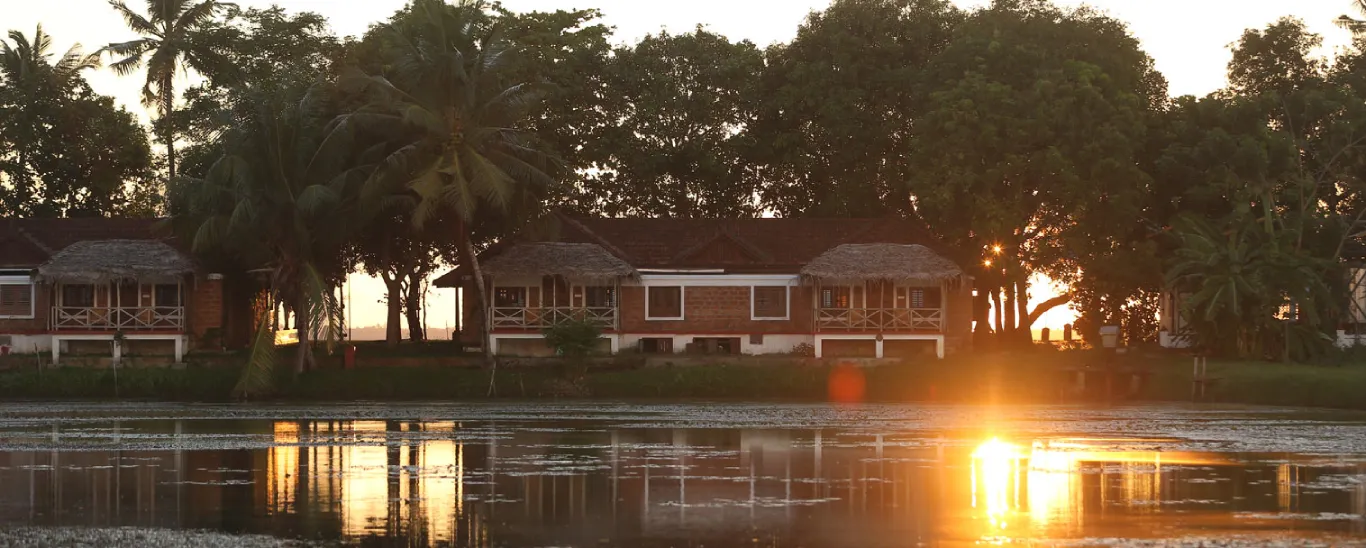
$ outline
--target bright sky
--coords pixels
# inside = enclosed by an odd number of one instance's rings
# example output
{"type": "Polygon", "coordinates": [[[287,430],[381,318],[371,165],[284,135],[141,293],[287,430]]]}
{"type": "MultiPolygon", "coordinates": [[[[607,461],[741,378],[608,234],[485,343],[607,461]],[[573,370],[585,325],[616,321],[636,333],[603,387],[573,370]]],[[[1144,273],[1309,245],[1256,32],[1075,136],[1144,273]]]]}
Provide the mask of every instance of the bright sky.
{"type": "MultiPolygon", "coordinates": [[[[1350,10],[1350,0],[1109,0],[1054,0],[1062,6],[1089,4],[1125,22],[1169,81],[1172,95],[1206,94],[1225,85],[1225,68],[1230,56],[1229,47],[1247,27],[1260,28],[1282,16],[1291,15],[1304,19],[1311,30],[1324,35],[1328,51],[1347,45],[1350,37],[1331,23],[1338,16],[1350,10]]],[[[733,39],[747,39],[761,46],[791,39],[808,12],[828,6],[830,0],[691,0],[683,3],[634,0],[503,0],[504,5],[515,12],[596,7],[604,13],[606,23],[616,28],[616,41],[627,42],[661,29],[686,33],[699,24],[733,39]]],[[[6,26],[31,34],[34,26],[41,22],[61,51],[76,41],[91,49],[133,37],[105,0],[58,0],[38,1],[3,0],[6,26]]],[[[339,35],[357,35],[403,6],[407,0],[236,0],[243,7],[264,7],[275,3],[292,11],[313,11],[326,15],[339,35]]],[[[375,280],[359,278],[353,280],[355,327],[383,324],[383,285],[375,280]]],[[[97,91],[111,95],[141,113],[138,96],[142,81],[141,76],[118,77],[106,70],[86,75],[97,91]]],[[[428,323],[435,328],[455,323],[452,290],[435,290],[429,302],[428,323]]],[[[1057,328],[1071,320],[1071,312],[1059,307],[1037,324],[1057,328]]],[[[984,1],[954,0],[963,7],[982,5],[984,1]]],[[[1039,289],[1036,301],[1051,297],[1050,292],[1039,289]]],[[[129,5],[141,8],[140,0],[128,0],[129,5]]]]}

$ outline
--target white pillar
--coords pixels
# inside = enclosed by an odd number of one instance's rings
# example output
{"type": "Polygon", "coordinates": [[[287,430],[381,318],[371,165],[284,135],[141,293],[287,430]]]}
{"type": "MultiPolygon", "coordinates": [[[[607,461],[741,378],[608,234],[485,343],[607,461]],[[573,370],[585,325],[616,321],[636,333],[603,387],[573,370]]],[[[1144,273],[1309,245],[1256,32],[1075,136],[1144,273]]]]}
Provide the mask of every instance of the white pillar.
{"type": "Polygon", "coordinates": [[[179,364],[183,362],[184,350],[184,336],[178,336],[174,338],[175,354],[175,363],[179,364]]]}
{"type": "Polygon", "coordinates": [[[56,337],[54,336],[51,341],[51,349],[52,361],[51,365],[55,367],[59,363],[60,347],[61,341],[56,337]]]}
{"type": "Polygon", "coordinates": [[[818,358],[822,358],[822,338],[818,336],[813,338],[814,342],[814,357],[820,359],[818,358]]]}
{"type": "MultiPolygon", "coordinates": [[[[875,342],[875,357],[879,359],[884,358],[884,340],[879,338],[875,342]]],[[[941,358],[942,356],[942,350],[941,352],[941,358]]]]}
{"type": "Polygon", "coordinates": [[[120,339],[119,341],[117,338],[112,341],[113,345],[113,363],[116,367],[121,364],[122,345],[120,339]]]}
{"type": "Polygon", "coordinates": [[[619,352],[620,342],[620,335],[612,335],[608,337],[610,344],[610,350],[611,354],[615,355],[619,352]]]}
{"type": "Polygon", "coordinates": [[[945,356],[945,337],[941,333],[936,339],[936,351],[938,359],[943,359],[945,356]]]}

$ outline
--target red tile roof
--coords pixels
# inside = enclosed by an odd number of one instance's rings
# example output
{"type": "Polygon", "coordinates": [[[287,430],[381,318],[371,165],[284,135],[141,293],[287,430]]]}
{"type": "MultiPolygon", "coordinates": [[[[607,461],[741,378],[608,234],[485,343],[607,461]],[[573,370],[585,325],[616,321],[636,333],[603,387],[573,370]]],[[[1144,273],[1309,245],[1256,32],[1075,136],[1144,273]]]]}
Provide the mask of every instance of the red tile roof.
{"type": "Polygon", "coordinates": [[[35,268],[45,262],[55,253],[76,242],[121,239],[165,239],[156,228],[157,219],[66,218],[21,219],[17,218],[0,218],[0,268],[25,269],[35,268]]]}
{"type": "MultiPolygon", "coordinates": [[[[826,251],[842,244],[855,243],[922,244],[947,257],[953,257],[919,220],[895,218],[866,219],[824,218],[679,219],[675,218],[590,218],[556,215],[559,221],[556,236],[535,240],[598,244],[638,269],[721,269],[735,273],[797,273],[801,267],[826,251]]],[[[436,280],[439,287],[455,286],[458,274],[453,272],[436,280]]],[[[491,257],[507,247],[495,245],[480,256],[491,257]]],[[[509,243],[526,240],[514,237],[509,243]]]]}

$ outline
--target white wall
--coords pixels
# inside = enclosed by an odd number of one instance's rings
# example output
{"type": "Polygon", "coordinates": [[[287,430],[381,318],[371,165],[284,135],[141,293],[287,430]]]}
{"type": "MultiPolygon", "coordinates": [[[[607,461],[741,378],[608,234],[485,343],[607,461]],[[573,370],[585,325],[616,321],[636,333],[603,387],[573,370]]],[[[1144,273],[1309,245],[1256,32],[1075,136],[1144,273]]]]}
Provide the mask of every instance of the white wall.
{"type": "Polygon", "coordinates": [[[14,354],[27,354],[37,352],[42,353],[51,351],[51,335],[42,334],[40,335],[10,335],[11,347],[10,352],[14,354]]]}
{"type": "Polygon", "coordinates": [[[719,334],[715,335],[697,334],[678,335],[674,334],[621,334],[620,350],[624,352],[629,352],[639,348],[639,341],[643,338],[669,338],[673,340],[673,349],[675,353],[683,353],[687,344],[692,342],[696,338],[739,338],[741,345],[741,353],[758,355],[763,354],[782,354],[791,352],[798,344],[814,344],[814,336],[799,334],[768,334],[764,335],[762,344],[751,344],[749,335],[719,334]]]}

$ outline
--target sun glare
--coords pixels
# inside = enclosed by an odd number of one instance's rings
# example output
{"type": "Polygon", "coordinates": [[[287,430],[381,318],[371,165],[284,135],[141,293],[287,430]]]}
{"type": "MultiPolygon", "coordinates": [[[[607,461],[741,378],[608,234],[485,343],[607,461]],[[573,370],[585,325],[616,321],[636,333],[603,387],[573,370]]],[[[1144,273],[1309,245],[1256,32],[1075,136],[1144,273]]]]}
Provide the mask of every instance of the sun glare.
{"type": "Polygon", "coordinates": [[[993,438],[978,446],[973,453],[973,506],[983,509],[993,530],[1003,530],[1008,528],[1007,517],[1013,505],[1012,500],[1018,497],[1020,489],[1019,480],[1021,452],[1017,446],[1003,441],[998,438],[993,438]]]}

